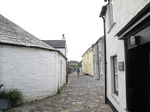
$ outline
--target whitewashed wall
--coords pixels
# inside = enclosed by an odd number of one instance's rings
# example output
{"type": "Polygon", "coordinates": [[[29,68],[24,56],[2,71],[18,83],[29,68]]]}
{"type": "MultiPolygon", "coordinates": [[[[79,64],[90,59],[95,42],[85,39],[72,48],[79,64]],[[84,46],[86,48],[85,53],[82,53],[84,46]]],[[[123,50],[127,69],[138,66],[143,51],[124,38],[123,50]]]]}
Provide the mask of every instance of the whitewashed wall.
{"type": "Polygon", "coordinates": [[[108,29],[108,20],[107,15],[108,13],[106,11],[106,37],[107,59],[107,96],[119,112],[127,112],[125,111],[126,107],[126,95],[125,74],[125,70],[123,71],[119,71],[118,69],[119,92],[119,96],[116,96],[112,91],[112,84],[113,86],[112,79],[111,61],[111,57],[117,55],[117,61],[120,62],[125,60],[124,51],[124,45],[123,40],[118,40],[118,37],[114,36],[135,16],[148,2],[149,4],[149,0],[113,0],[114,16],[115,21],[114,26],[110,29],[108,29]]]}
{"type": "Polygon", "coordinates": [[[31,48],[16,46],[4,45],[0,45],[0,84],[4,84],[6,88],[17,88],[22,92],[24,97],[27,102],[35,100],[40,99],[56,94],[59,86],[59,88],[66,83],[66,60],[60,53],[56,51],[52,51],[41,49],[35,48],[31,48]]]}
{"type": "Polygon", "coordinates": [[[55,48],[58,50],[65,56],[67,57],[66,50],[65,48],[55,48]]]}

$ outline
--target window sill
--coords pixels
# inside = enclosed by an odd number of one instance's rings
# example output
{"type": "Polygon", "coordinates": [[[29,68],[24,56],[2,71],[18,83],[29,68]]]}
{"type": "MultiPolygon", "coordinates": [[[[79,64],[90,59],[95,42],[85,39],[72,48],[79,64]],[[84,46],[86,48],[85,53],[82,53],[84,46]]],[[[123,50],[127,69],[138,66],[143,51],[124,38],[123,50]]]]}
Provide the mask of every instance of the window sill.
{"type": "Polygon", "coordinates": [[[118,96],[115,94],[113,94],[111,95],[114,100],[119,104],[118,96]]]}
{"type": "Polygon", "coordinates": [[[107,33],[111,33],[110,32],[113,28],[116,23],[117,22],[113,22],[113,23],[109,29],[107,33]]]}

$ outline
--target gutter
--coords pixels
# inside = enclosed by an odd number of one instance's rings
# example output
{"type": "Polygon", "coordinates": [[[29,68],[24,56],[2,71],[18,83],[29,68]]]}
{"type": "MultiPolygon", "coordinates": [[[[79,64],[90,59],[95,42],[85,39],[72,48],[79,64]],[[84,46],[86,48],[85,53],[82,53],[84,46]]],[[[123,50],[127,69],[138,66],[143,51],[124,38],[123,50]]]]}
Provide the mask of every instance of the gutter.
{"type": "Polygon", "coordinates": [[[100,43],[97,43],[97,60],[95,61],[98,61],[98,72],[99,78],[96,80],[100,80],[100,69],[99,56],[99,45],[98,44],[100,43]]]}

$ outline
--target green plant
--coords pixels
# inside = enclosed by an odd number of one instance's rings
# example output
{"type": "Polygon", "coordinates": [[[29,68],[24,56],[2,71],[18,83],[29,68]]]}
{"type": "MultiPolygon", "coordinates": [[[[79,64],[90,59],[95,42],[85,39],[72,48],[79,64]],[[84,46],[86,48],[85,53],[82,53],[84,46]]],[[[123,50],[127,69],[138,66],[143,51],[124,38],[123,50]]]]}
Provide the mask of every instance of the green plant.
{"type": "Polygon", "coordinates": [[[57,94],[63,93],[62,92],[65,86],[64,85],[57,90],[57,94]]]}
{"type": "Polygon", "coordinates": [[[8,92],[4,89],[5,90],[0,90],[0,98],[2,98],[7,99],[8,97],[8,92]]]}
{"type": "Polygon", "coordinates": [[[23,103],[23,96],[21,92],[17,89],[12,89],[14,90],[10,90],[8,93],[9,98],[11,102],[13,105],[14,106],[18,105],[23,103]]]}
{"type": "Polygon", "coordinates": [[[0,90],[0,98],[3,99],[8,99],[13,107],[19,105],[23,103],[23,96],[21,92],[17,89],[13,89],[9,90],[3,89],[4,90],[0,90]]]}

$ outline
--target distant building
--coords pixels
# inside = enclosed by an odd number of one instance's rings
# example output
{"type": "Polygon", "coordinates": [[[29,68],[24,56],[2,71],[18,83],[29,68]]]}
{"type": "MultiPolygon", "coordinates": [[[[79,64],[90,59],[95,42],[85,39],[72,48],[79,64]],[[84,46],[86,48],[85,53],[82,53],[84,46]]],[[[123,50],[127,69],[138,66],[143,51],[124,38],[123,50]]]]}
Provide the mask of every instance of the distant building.
{"type": "Polygon", "coordinates": [[[69,63],[70,66],[78,66],[78,61],[72,60],[70,60],[69,63]]]}
{"type": "Polygon", "coordinates": [[[96,43],[92,46],[93,50],[93,65],[94,69],[93,67],[94,71],[94,76],[96,80],[100,80],[100,81],[104,82],[104,73],[105,75],[104,71],[105,73],[104,69],[105,65],[104,67],[104,37],[102,37],[98,39],[96,43]]]}
{"type": "Polygon", "coordinates": [[[75,72],[79,62],[74,60],[72,60],[68,62],[68,73],[72,73],[75,72]]]}
{"type": "Polygon", "coordinates": [[[64,33],[62,39],[63,40],[41,40],[44,42],[58,50],[65,56],[67,57],[67,46],[66,41],[64,35],[64,33]]]}
{"type": "Polygon", "coordinates": [[[86,74],[94,76],[93,69],[93,50],[91,46],[82,56],[82,71],[86,74]]]}

